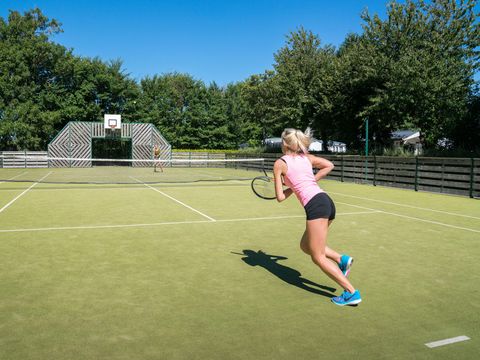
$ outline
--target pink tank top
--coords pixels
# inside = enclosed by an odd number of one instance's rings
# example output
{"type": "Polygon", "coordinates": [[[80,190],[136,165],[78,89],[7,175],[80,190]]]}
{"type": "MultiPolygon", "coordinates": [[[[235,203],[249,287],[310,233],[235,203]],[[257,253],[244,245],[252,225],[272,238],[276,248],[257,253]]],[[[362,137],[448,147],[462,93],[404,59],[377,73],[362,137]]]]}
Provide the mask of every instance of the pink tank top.
{"type": "Polygon", "coordinates": [[[284,178],[285,182],[285,185],[291,188],[304,207],[316,194],[324,192],[318,185],[315,179],[312,169],[312,165],[307,156],[301,154],[299,155],[285,155],[281,157],[287,163],[287,172],[284,178]]]}

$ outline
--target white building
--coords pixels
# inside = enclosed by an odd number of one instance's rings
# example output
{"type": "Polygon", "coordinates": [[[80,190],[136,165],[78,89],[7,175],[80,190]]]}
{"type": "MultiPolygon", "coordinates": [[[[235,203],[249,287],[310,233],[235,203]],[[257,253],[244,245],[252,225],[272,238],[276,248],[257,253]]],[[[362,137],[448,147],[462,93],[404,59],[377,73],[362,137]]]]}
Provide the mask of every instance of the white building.
{"type": "MultiPolygon", "coordinates": [[[[347,149],[346,148],[346,144],[341,142],[335,141],[328,141],[327,146],[328,151],[335,153],[345,153],[347,149]]],[[[265,139],[264,144],[268,149],[280,149],[282,141],[280,137],[269,138],[265,139]]],[[[309,151],[314,152],[320,152],[325,151],[324,142],[320,140],[314,138],[311,143],[309,147],[309,151]]]]}

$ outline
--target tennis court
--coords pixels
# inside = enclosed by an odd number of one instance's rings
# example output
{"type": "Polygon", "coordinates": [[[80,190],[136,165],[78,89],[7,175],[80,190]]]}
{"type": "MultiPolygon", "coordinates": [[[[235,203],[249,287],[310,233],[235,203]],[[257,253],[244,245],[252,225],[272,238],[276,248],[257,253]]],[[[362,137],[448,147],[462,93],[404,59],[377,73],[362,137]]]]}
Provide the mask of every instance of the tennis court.
{"type": "Polygon", "coordinates": [[[226,169],[184,169],[166,168],[164,173],[125,173],[121,168],[100,176],[115,177],[115,183],[90,184],[64,180],[79,179],[80,173],[69,174],[69,169],[2,169],[2,179],[34,179],[42,181],[6,182],[0,183],[0,344],[0,359],[227,359],[474,359],[480,352],[480,290],[480,203],[474,199],[324,180],[321,184],[336,202],[337,216],[329,235],[329,245],[340,252],[346,251],[356,259],[349,279],[362,293],[363,302],[358,307],[337,307],[329,301],[342,291],[302,253],[298,246],[304,227],[304,212],[294,198],[282,203],[259,199],[251,192],[249,179],[256,174],[246,171],[234,179],[223,181],[215,173],[226,169]],[[211,181],[174,182],[201,170],[211,181]],[[431,348],[425,344],[461,336],[469,340],[431,348]],[[165,183],[149,182],[151,176],[173,178],[165,183]]]}

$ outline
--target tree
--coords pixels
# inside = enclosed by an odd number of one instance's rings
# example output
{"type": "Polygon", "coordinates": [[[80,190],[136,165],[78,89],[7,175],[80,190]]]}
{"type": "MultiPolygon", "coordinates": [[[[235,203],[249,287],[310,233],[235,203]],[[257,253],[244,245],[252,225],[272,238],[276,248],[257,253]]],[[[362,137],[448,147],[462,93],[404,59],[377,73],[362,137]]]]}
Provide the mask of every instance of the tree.
{"type": "Polygon", "coordinates": [[[366,40],[365,44],[373,45],[374,57],[387,60],[382,62],[384,74],[376,77],[382,81],[377,82],[375,93],[369,100],[370,104],[365,107],[362,116],[372,118],[373,122],[383,123],[383,129],[408,126],[420,129],[428,146],[435,146],[439,139],[450,136],[458,123],[466,114],[468,98],[472,88],[474,71],[478,68],[478,48],[480,44],[480,26],[476,20],[474,10],[475,0],[433,0],[429,2],[408,0],[403,4],[394,1],[389,4],[388,19],[383,21],[377,16],[371,16],[365,11],[362,16],[365,22],[363,38],[366,40]],[[390,119],[387,124],[381,119],[390,119]]]}
{"type": "Polygon", "coordinates": [[[233,132],[234,128],[227,115],[227,103],[225,90],[221,88],[214,82],[207,88],[206,99],[206,117],[203,125],[198,129],[202,148],[209,149],[228,149],[235,148],[238,143],[233,132]]]}
{"type": "Polygon", "coordinates": [[[456,125],[451,134],[451,138],[454,142],[455,147],[460,150],[460,153],[468,154],[471,156],[478,157],[480,153],[480,94],[477,92],[473,92],[468,101],[467,113],[456,125]]]}
{"type": "Polygon", "coordinates": [[[61,31],[58,21],[47,19],[38,8],[26,12],[23,17],[17,11],[10,12],[7,23],[2,17],[0,20],[0,147],[8,149],[37,149],[45,146],[45,139],[58,122],[59,119],[55,111],[50,111],[42,106],[42,100],[49,101],[43,90],[50,87],[55,80],[55,66],[59,59],[67,53],[65,48],[49,42],[49,36],[61,31]]]}
{"type": "Polygon", "coordinates": [[[64,126],[69,121],[97,121],[102,119],[103,112],[117,112],[123,114],[126,121],[132,119],[135,109],[135,100],[138,95],[138,86],[121,70],[121,61],[113,61],[107,64],[97,59],[90,59],[74,56],[70,50],[49,40],[52,35],[61,32],[60,23],[43,15],[39,9],[33,9],[22,14],[15,11],[10,12],[8,20],[0,19],[0,147],[4,149],[21,150],[25,149],[34,150],[46,149],[48,143],[64,126]]]}
{"type": "MultiPolygon", "coordinates": [[[[371,104],[371,100],[388,79],[388,73],[386,69],[388,62],[387,57],[376,52],[374,46],[360,35],[349,34],[336,53],[335,83],[331,98],[332,106],[332,126],[333,138],[346,143],[349,150],[361,149],[363,145],[364,121],[366,116],[372,115],[364,112],[371,104]]],[[[389,125],[390,118],[380,118],[370,123],[370,130],[378,142],[387,141],[389,137],[389,132],[393,129],[393,124],[389,125]]]]}
{"type": "Polygon", "coordinates": [[[250,144],[256,146],[261,144],[265,138],[278,134],[283,125],[278,120],[277,110],[274,105],[276,93],[275,86],[275,73],[272,71],[266,71],[265,73],[251,76],[244,82],[241,88],[241,95],[247,105],[247,109],[244,123],[242,125],[242,132],[247,136],[250,144]]]}
{"type": "Polygon", "coordinates": [[[334,85],[335,57],[335,52],[333,47],[329,45],[322,47],[319,37],[301,27],[298,31],[290,33],[287,39],[287,44],[276,53],[274,67],[276,74],[273,82],[275,94],[275,109],[280,127],[292,127],[304,129],[309,126],[314,128],[325,141],[331,136],[332,118],[332,105],[331,98],[334,85]]]}
{"type": "Polygon", "coordinates": [[[139,99],[142,121],[154,123],[174,147],[181,148],[232,148],[235,144],[235,140],[228,122],[224,90],[213,83],[208,87],[202,82],[194,79],[188,74],[171,73],[159,76],[149,77],[141,80],[141,95],[139,99]]]}
{"type": "Polygon", "coordinates": [[[228,127],[233,138],[232,147],[236,148],[241,144],[248,144],[254,146],[260,145],[261,136],[261,132],[259,131],[254,135],[251,130],[251,126],[255,126],[251,121],[248,115],[249,113],[249,109],[247,101],[244,96],[244,92],[245,82],[240,82],[233,84],[228,84],[224,92],[225,100],[225,109],[228,127]]]}

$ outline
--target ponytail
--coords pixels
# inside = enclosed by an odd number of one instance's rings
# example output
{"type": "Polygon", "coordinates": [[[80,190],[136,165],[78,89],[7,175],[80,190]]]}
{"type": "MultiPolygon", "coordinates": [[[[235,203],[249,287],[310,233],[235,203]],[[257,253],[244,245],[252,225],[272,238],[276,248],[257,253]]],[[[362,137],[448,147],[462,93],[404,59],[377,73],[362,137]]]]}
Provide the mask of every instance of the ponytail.
{"type": "Polygon", "coordinates": [[[285,147],[292,151],[296,153],[300,153],[307,154],[308,152],[308,148],[311,142],[312,136],[312,130],[308,127],[305,131],[305,133],[300,130],[296,129],[288,128],[283,131],[282,136],[282,142],[285,147]]]}

